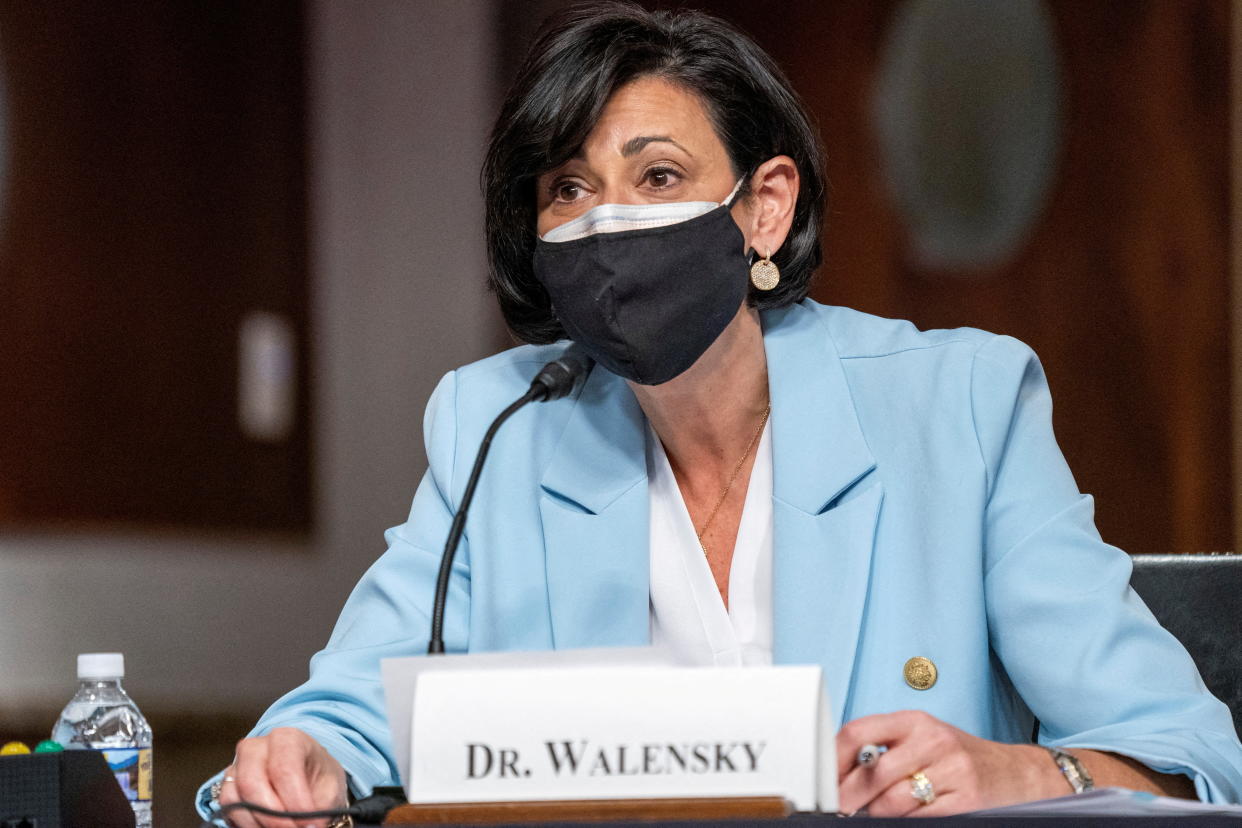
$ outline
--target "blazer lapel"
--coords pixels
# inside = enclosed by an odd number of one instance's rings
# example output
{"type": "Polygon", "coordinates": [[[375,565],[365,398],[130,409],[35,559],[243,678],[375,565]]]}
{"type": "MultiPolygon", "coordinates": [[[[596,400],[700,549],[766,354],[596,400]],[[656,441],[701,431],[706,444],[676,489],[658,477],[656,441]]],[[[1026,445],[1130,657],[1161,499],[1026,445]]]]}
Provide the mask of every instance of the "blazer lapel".
{"type": "Polygon", "coordinates": [[[645,452],[645,419],[630,389],[620,378],[597,366],[588,376],[542,480],[541,512],[553,642],[555,649],[600,646],[635,646],[650,643],[649,620],[648,500],[645,452]]]}
{"type": "Polygon", "coordinates": [[[765,315],[765,336],[772,401],[774,484],[774,657],[776,662],[821,664],[838,728],[844,716],[867,595],[874,541],[883,494],[880,484],[869,477],[876,464],[861,431],[841,361],[828,329],[812,310],[796,305],[765,315]]]}

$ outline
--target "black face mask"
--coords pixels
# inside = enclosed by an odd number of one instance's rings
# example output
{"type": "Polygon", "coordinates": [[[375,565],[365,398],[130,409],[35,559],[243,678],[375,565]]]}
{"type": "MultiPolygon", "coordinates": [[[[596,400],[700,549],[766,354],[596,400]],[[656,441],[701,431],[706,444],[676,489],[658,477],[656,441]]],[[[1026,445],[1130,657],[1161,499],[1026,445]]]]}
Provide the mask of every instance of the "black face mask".
{"type": "MultiPolygon", "coordinates": [[[[558,318],[570,338],[581,345],[600,365],[622,377],[648,386],[664,383],[683,373],[708,349],[737,313],[747,292],[749,265],[744,249],[744,236],[730,214],[731,195],[725,202],[695,217],[660,226],[595,233],[566,241],[537,240],[533,263],[535,275],[548,292],[558,318]]],[[[693,205],[603,205],[571,223],[628,227],[662,219],[641,217],[644,211],[654,215],[683,206],[694,210],[693,205]],[[608,216],[610,210],[630,215],[608,216]]]]}

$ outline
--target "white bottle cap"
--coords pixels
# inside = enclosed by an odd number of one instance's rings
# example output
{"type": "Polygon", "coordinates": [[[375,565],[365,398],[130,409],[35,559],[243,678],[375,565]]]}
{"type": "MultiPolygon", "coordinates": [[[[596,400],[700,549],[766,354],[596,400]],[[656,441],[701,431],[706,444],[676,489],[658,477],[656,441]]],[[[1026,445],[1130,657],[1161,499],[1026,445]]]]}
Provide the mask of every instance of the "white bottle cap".
{"type": "Polygon", "coordinates": [[[78,655],[77,664],[78,680],[118,678],[124,678],[124,657],[122,653],[86,653],[78,655]]]}

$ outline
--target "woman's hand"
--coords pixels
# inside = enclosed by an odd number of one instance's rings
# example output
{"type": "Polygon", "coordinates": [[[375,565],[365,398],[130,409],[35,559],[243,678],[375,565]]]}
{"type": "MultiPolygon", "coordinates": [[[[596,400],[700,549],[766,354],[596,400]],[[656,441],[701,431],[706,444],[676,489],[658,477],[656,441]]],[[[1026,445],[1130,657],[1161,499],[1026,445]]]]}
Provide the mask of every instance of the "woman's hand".
{"type": "MultiPolygon", "coordinates": [[[[224,777],[234,781],[222,783],[219,799],[221,807],[241,800],[278,810],[299,811],[342,809],[348,806],[345,772],[340,764],[317,742],[303,731],[293,728],[278,728],[263,736],[245,739],[238,743],[233,764],[225,770],[224,777]]],[[[230,824],[239,828],[320,828],[332,820],[324,819],[296,821],[267,816],[239,809],[227,813],[230,824]]]]}
{"type": "Polygon", "coordinates": [[[1046,751],[1038,746],[1005,744],[978,738],[918,710],[862,717],[843,726],[837,737],[837,751],[840,811],[851,814],[865,808],[870,817],[913,816],[939,816],[1070,794],[1070,789],[1046,751]],[[913,795],[912,775],[921,770],[934,787],[934,800],[926,805],[913,795]],[[871,766],[857,765],[858,750],[866,744],[886,745],[888,750],[871,766]]]}

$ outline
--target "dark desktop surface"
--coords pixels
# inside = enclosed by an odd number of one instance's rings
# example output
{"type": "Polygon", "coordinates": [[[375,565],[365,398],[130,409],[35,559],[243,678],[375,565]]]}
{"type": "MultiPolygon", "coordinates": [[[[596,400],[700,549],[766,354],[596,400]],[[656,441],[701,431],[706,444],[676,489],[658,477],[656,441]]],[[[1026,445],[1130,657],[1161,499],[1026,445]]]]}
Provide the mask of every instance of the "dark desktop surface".
{"type": "MultiPolygon", "coordinates": [[[[824,826],[858,826],[862,828],[918,828],[922,826],[961,826],[1008,828],[1046,828],[1050,826],[1082,826],[1086,828],[1161,828],[1165,826],[1242,826],[1242,817],[1214,815],[1168,817],[1120,817],[1042,816],[1012,817],[960,816],[933,818],[893,818],[843,817],[826,814],[796,814],[783,818],[761,819],[705,820],[659,822],[641,821],[575,822],[538,823],[557,828],[647,828],[657,825],[669,828],[701,828],[718,825],[727,828],[820,828],[824,826]]],[[[535,822],[509,825],[488,824],[479,828],[530,828],[535,822]]]]}

